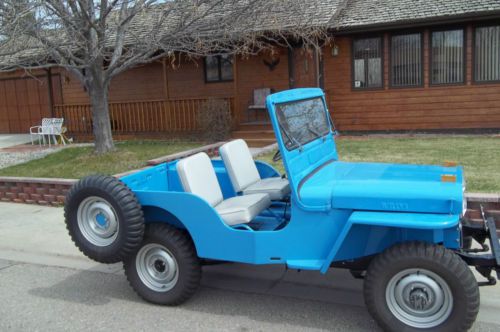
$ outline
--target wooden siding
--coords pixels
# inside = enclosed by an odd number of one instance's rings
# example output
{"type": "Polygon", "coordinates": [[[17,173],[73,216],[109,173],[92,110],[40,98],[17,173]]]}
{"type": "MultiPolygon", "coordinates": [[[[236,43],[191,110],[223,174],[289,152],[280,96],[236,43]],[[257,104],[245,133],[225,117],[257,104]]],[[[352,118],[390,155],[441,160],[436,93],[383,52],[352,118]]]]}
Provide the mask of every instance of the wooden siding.
{"type": "MultiPolygon", "coordinates": [[[[149,64],[131,69],[117,76],[112,82],[109,93],[109,101],[114,102],[155,100],[164,98],[163,77],[163,67],[161,63],[157,62],[149,64]]],[[[62,84],[65,104],[89,104],[89,96],[78,79],[66,71],[63,75],[62,84]]]]}
{"type": "Polygon", "coordinates": [[[493,128],[500,128],[500,84],[476,84],[472,82],[472,27],[468,26],[466,30],[466,83],[461,85],[452,85],[434,86],[430,84],[429,71],[429,30],[424,30],[424,86],[416,88],[389,88],[389,34],[384,34],[384,88],[377,90],[353,90],[351,73],[352,59],[351,51],[352,39],[348,37],[336,37],[335,42],[339,47],[339,55],[334,58],[331,54],[331,48],[324,51],[325,89],[329,96],[329,107],[332,112],[332,116],[339,130],[354,131],[401,130],[427,130],[493,128]]]}
{"type": "MultiPolygon", "coordinates": [[[[50,117],[52,112],[50,108],[49,89],[48,80],[46,74],[42,72],[33,73],[33,76],[25,76],[22,72],[3,74],[0,80],[0,133],[28,133],[30,126],[39,125],[43,117],[50,117]]],[[[60,103],[62,102],[62,96],[60,86],[60,76],[56,74],[52,75],[53,101],[60,103]]]]}
{"type": "Polygon", "coordinates": [[[171,63],[167,63],[167,71],[166,75],[168,82],[168,94],[170,99],[197,98],[201,98],[212,97],[217,98],[233,96],[233,82],[221,82],[205,83],[204,70],[204,65],[202,59],[198,60],[182,60],[180,62],[171,63]]]}

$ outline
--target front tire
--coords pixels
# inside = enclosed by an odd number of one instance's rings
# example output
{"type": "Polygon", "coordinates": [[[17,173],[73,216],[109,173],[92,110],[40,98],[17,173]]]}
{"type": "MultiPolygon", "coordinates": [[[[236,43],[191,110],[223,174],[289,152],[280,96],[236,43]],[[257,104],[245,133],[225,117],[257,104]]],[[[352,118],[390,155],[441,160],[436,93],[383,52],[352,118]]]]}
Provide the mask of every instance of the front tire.
{"type": "Polygon", "coordinates": [[[65,204],[65,222],[69,233],[73,241],[83,254],[97,262],[106,263],[114,263],[122,261],[134,252],[141,243],[145,227],[142,208],[135,195],[124,183],[114,177],[101,175],[91,175],[80,180],[71,188],[66,197],[65,204]]]}
{"type": "Polygon", "coordinates": [[[369,311],[383,329],[389,331],[467,331],[475,321],[479,308],[480,298],[478,286],[473,274],[463,260],[453,252],[441,246],[419,242],[410,242],[395,245],[376,257],[371,263],[367,271],[364,287],[365,302],[369,311]]]}
{"type": "Polygon", "coordinates": [[[134,291],[145,300],[156,304],[177,306],[189,299],[195,292],[199,286],[201,277],[201,266],[191,239],[188,234],[167,224],[151,224],[146,227],[144,240],[140,248],[135,255],[124,261],[125,274],[134,291]]]}

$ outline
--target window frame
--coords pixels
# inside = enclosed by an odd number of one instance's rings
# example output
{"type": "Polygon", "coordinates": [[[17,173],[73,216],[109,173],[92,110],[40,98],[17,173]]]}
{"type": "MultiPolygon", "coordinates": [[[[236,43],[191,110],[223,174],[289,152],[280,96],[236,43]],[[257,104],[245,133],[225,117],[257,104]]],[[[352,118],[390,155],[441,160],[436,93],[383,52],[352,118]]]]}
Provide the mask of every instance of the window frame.
{"type": "Polygon", "coordinates": [[[351,39],[351,91],[362,91],[379,90],[383,90],[385,87],[385,40],[383,32],[382,34],[364,35],[353,36],[351,39]],[[355,67],[354,63],[355,59],[354,54],[354,44],[356,40],[365,39],[371,39],[376,38],[380,39],[381,55],[381,86],[375,87],[355,87],[355,67]]]}
{"type": "Polygon", "coordinates": [[[477,28],[496,26],[500,26],[498,22],[494,21],[485,22],[474,24],[471,30],[472,36],[471,41],[472,39],[471,50],[471,83],[476,85],[491,84],[496,84],[500,83],[500,79],[498,80],[484,81],[477,81],[475,76],[476,72],[476,50],[475,46],[476,40],[476,32],[477,28]]]}
{"type": "Polygon", "coordinates": [[[388,35],[388,42],[389,46],[388,53],[389,61],[388,65],[389,83],[389,87],[392,89],[402,89],[421,88],[425,86],[425,40],[424,42],[425,36],[423,30],[419,29],[420,30],[407,30],[390,33],[388,35]],[[393,78],[392,67],[392,37],[395,36],[408,35],[413,34],[420,34],[421,60],[421,71],[420,69],[421,80],[420,84],[416,85],[405,85],[403,86],[393,85],[392,78],[393,78]]]}
{"type": "Polygon", "coordinates": [[[452,25],[450,26],[445,26],[437,27],[429,29],[428,44],[429,59],[428,62],[428,75],[429,87],[457,86],[462,86],[467,84],[467,69],[468,65],[467,58],[467,27],[463,25],[452,25]],[[463,56],[463,64],[462,68],[463,76],[463,81],[454,83],[433,83],[432,79],[433,63],[432,40],[433,32],[452,31],[454,30],[462,30],[463,32],[462,40],[463,56]]]}
{"type": "Polygon", "coordinates": [[[214,83],[234,82],[234,63],[235,59],[233,55],[225,54],[217,54],[215,55],[209,55],[204,57],[203,59],[204,77],[205,83],[209,84],[214,83]],[[216,57],[217,61],[218,75],[218,79],[216,80],[208,80],[207,73],[207,59],[209,56],[212,57],[216,57]],[[222,56],[223,56],[226,55],[232,58],[232,74],[233,78],[231,79],[222,79],[222,56]]]}

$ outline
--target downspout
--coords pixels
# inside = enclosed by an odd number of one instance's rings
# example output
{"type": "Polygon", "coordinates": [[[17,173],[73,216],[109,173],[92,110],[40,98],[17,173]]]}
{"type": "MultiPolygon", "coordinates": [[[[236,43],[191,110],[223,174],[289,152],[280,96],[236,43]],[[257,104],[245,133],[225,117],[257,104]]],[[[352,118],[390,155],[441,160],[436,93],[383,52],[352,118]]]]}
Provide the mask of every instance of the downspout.
{"type": "Polygon", "coordinates": [[[55,116],[54,111],[54,101],[53,90],[52,75],[51,68],[48,68],[47,71],[48,91],[49,111],[52,118],[56,117],[55,116]]]}

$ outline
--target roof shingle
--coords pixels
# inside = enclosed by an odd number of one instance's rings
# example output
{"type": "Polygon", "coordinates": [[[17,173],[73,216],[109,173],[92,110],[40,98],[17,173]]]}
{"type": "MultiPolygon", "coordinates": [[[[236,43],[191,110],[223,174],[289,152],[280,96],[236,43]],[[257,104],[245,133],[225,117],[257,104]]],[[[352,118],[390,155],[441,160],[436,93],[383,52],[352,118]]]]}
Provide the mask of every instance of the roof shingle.
{"type": "Polygon", "coordinates": [[[401,23],[410,23],[432,19],[447,18],[495,13],[500,13],[500,0],[348,0],[345,6],[330,23],[330,27],[340,29],[345,29],[378,25],[385,25],[401,23]]]}

